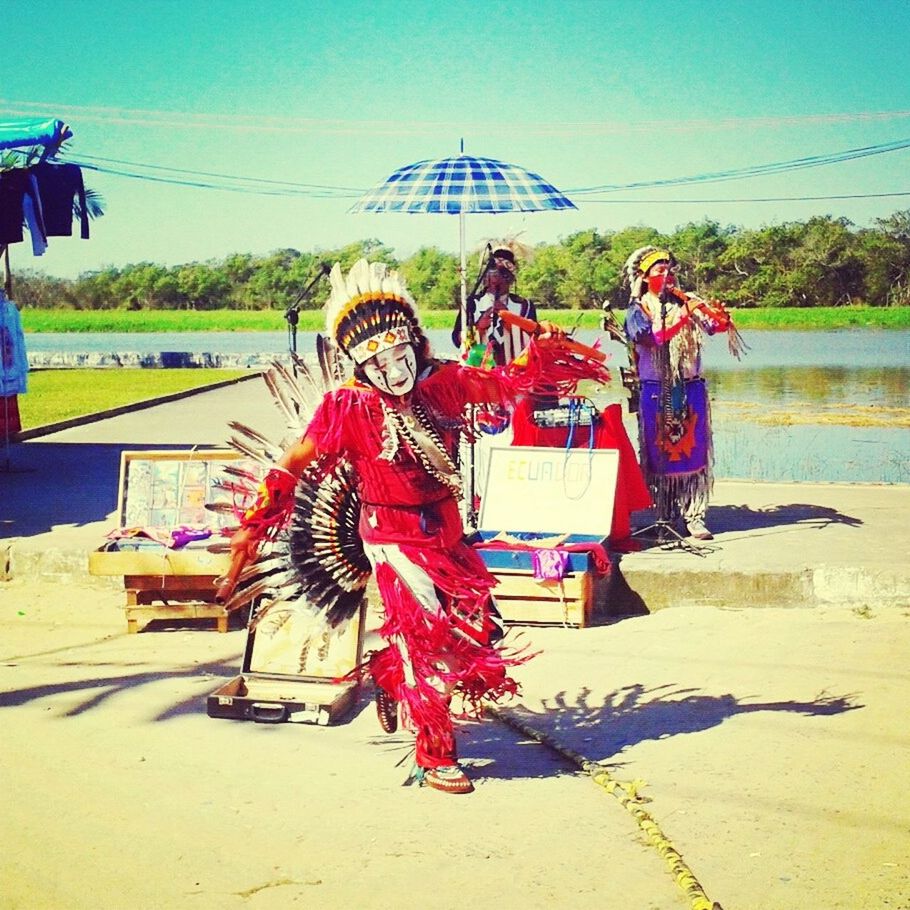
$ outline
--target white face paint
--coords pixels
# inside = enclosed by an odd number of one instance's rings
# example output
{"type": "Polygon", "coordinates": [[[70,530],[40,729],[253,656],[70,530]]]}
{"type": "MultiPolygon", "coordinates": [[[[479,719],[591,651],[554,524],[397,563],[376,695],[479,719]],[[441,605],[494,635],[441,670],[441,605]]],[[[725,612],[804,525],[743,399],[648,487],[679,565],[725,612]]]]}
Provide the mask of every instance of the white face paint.
{"type": "Polygon", "coordinates": [[[416,380],[417,370],[416,352],[410,343],[401,343],[373,356],[363,364],[364,373],[371,383],[384,393],[398,397],[406,395],[413,389],[416,380]]]}

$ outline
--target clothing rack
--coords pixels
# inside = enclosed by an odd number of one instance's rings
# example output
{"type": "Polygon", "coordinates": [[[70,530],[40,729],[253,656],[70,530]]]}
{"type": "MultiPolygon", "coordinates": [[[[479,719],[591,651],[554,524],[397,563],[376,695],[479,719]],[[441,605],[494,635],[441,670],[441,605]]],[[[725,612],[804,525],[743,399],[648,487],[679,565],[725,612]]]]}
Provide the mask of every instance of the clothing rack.
{"type": "MultiPolygon", "coordinates": [[[[72,130],[61,119],[27,119],[6,122],[0,125],[0,151],[16,154],[23,157],[21,168],[27,169],[46,162],[57,154],[64,142],[73,136],[72,130]]],[[[14,469],[11,463],[10,396],[3,395],[3,413],[4,461],[3,472],[22,471],[32,469],[14,469]]],[[[12,280],[9,250],[10,242],[0,244],[0,257],[4,261],[3,286],[4,295],[10,306],[16,306],[12,302],[12,280]]],[[[7,366],[4,357],[0,357],[0,377],[5,391],[7,366]]],[[[47,244],[43,219],[39,217],[38,222],[45,248],[47,244]]],[[[3,171],[20,171],[19,164],[9,166],[7,158],[3,171]]],[[[83,220],[87,217],[84,200],[80,199],[82,204],[83,220]]],[[[85,219],[83,225],[83,237],[88,238],[85,219]]],[[[33,229],[32,222],[28,221],[30,233],[33,229]]]]}

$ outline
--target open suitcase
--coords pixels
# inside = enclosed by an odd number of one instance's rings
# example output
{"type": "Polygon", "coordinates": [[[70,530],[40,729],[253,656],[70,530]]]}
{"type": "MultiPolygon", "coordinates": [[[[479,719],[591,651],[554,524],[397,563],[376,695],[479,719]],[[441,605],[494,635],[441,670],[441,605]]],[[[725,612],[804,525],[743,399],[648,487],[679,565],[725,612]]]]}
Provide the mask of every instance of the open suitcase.
{"type": "Polygon", "coordinates": [[[498,582],[491,595],[504,622],[512,624],[554,624],[583,628],[591,624],[596,613],[608,611],[609,569],[595,558],[592,547],[605,554],[609,543],[618,470],[619,452],[615,449],[566,449],[546,447],[492,445],[489,449],[486,482],[474,547],[498,582]],[[560,579],[540,579],[534,569],[534,548],[558,548],[563,545],[565,561],[560,579]]]}
{"type": "Polygon", "coordinates": [[[265,608],[261,618],[248,626],[245,650],[240,674],[222,685],[207,698],[207,712],[210,717],[269,723],[294,722],[325,726],[341,720],[355,705],[359,686],[357,681],[345,678],[362,660],[365,599],[358,612],[341,633],[320,633],[312,638],[313,620],[306,609],[277,605],[265,608]]]}
{"type": "Polygon", "coordinates": [[[228,632],[228,615],[215,600],[214,580],[230,567],[228,552],[209,549],[214,542],[221,542],[220,529],[234,521],[233,516],[207,511],[204,504],[212,499],[213,486],[227,464],[251,468],[249,461],[228,449],[122,451],[121,456],[118,501],[119,530],[88,556],[89,573],[96,576],[122,576],[125,593],[125,609],[128,631],[134,634],[154,620],[214,619],[220,632],[228,632]],[[211,538],[193,539],[179,547],[167,545],[160,536],[152,537],[148,534],[182,527],[209,530],[211,538]]]}

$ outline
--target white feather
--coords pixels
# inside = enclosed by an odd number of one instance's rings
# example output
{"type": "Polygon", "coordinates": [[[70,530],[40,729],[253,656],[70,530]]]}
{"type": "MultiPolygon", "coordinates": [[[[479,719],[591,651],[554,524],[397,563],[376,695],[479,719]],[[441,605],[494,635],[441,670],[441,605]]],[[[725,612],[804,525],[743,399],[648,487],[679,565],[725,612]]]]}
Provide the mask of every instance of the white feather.
{"type": "Polygon", "coordinates": [[[340,263],[336,262],[333,266],[329,275],[331,291],[326,306],[326,328],[328,337],[334,338],[334,327],[339,312],[348,299],[346,279],[342,272],[340,263]]]}
{"type": "Polygon", "coordinates": [[[384,263],[369,263],[364,259],[359,259],[345,277],[339,263],[335,264],[330,273],[331,292],[326,307],[326,326],[328,338],[335,342],[335,325],[339,315],[350,300],[361,295],[371,295],[395,297],[405,300],[413,309],[416,316],[417,308],[402,279],[397,271],[390,271],[384,263]]]}

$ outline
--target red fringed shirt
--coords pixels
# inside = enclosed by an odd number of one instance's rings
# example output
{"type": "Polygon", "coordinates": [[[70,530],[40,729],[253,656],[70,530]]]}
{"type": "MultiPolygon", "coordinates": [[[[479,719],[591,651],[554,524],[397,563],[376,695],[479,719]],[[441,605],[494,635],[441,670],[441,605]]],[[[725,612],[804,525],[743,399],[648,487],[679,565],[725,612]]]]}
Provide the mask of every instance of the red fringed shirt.
{"type": "MultiPolygon", "coordinates": [[[[401,445],[391,461],[382,458],[384,422],[380,391],[371,386],[353,382],[324,396],[306,431],[306,436],[314,442],[320,454],[340,455],[350,461],[357,477],[362,505],[359,533],[366,544],[390,543],[424,547],[450,548],[463,539],[463,528],[457,502],[448,488],[427,472],[405,445],[401,445]]],[[[445,362],[438,365],[428,377],[419,379],[412,394],[430,413],[450,454],[461,428],[465,404],[502,406],[512,397],[506,381],[496,373],[445,362]]]]}

